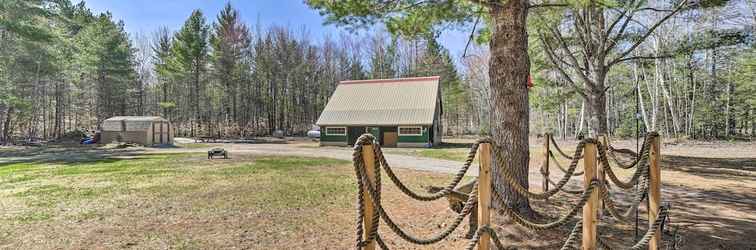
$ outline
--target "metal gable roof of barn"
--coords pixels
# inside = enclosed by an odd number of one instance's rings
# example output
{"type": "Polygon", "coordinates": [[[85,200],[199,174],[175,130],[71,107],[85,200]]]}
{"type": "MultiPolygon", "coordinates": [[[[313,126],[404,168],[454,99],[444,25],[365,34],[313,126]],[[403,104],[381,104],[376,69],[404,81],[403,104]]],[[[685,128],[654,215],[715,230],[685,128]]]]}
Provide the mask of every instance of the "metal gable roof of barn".
{"type": "Polygon", "coordinates": [[[320,126],[335,125],[428,125],[433,124],[439,92],[439,76],[426,77],[346,81],[342,81],[337,87],[320,116],[316,124],[320,126]]]}

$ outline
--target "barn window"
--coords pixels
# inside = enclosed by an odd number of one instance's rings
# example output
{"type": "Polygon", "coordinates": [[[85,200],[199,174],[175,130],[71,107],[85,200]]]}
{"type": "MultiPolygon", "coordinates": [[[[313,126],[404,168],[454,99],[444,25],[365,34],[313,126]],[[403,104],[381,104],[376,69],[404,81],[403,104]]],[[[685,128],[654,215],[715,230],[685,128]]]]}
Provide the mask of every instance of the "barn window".
{"type": "Polygon", "coordinates": [[[406,126],[402,127],[399,127],[399,135],[410,136],[421,136],[422,134],[422,127],[416,126],[406,126]]]}
{"type": "Polygon", "coordinates": [[[337,135],[342,136],[346,135],[346,127],[326,127],[326,135],[337,135]]]}

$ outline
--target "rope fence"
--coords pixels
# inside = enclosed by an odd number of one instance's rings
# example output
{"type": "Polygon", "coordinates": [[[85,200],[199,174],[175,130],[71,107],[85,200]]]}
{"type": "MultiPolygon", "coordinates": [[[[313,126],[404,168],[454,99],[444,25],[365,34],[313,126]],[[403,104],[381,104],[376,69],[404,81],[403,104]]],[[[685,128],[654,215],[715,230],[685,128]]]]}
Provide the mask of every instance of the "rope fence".
{"type": "Polygon", "coordinates": [[[441,242],[459,228],[465,218],[469,219],[469,241],[464,249],[504,249],[505,245],[498,236],[490,217],[495,206],[499,214],[509,217],[514,223],[533,231],[551,230],[573,224],[560,249],[614,249],[601,236],[598,227],[599,222],[627,224],[632,221],[631,215],[636,212],[643,201],[648,200],[648,230],[641,239],[621,249],[658,249],[661,239],[661,230],[668,214],[668,207],[661,206],[660,187],[660,139],[657,133],[650,133],[645,137],[642,149],[638,152],[612,148],[606,137],[584,139],[578,143],[573,154],[569,155],[559,147],[551,134],[545,134],[543,161],[540,171],[543,176],[543,192],[533,192],[518,182],[512,169],[505,168],[497,169],[503,184],[493,184],[492,167],[506,165],[502,157],[495,157],[499,162],[493,163],[492,151],[497,147],[491,139],[481,139],[472,144],[464,162],[449,183],[433,190],[425,191],[416,191],[407,186],[393,170],[374,137],[369,134],[362,135],[355,144],[353,154],[353,164],[358,187],[355,249],[389,249],[379,233],[379,226],[384,225],[403,240],[418,245],[428,245],[441,242]],[[458,213],[436,233],[422,237],[401,227],[383,207],[381,177],[383,172],[402,193],[412,199],[425,202],[446,198],[460,204],[454,210],[458,213]],[[566,212],[550,222],[534,221],[506,204],[506,197],[513,194],[533,200],[545,200],[566,194],[580,198],[566,212]],[[479,159],[477,180],[461,186],[460,183],[474,163],[476,155],[479,159]],[[618,205],[613,192],[629,192],[630,204],[625,207],[618,205]],[[568,190],[565,185],[577,176],[582,176],[583,188],[579,190],[568,190]],[[620,180],[613,168],[634,169],[629,180],[620,180]],[[564,174],[556,183],[550,179],[550,161],[564,174]],[[565,168],[561,166],[552,148],[571,163],[565,168]],[[620,160],[615,153],[631,156],[632,160],[620,160]],[[575,171],[582,160],[583,170],[575,171]],[[619,188],[610,189],[610,183],[619,188]],[[461,192],[464,186],[470,191],[461,192]],[[610,217],[601,216],[605,211],[610,217]]]}

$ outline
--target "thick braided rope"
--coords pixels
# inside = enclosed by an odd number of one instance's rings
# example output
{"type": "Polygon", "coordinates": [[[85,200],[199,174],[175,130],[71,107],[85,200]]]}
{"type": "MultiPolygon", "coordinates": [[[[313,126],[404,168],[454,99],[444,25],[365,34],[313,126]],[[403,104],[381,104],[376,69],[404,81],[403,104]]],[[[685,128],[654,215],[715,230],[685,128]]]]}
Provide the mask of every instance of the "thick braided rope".
{"type": "MultiPolygon", "coordinates": [[[[650,138],[644,141],[644,145],[643,150],[641,153],[638,167],[629,181],[625,182],[620,180],[616,175],[612,169],[607,159],[607,155],[604,147],[598,147],[598,155],[599,161],[604,171],[612,181],[617,186],[623,189],[630,189],[634,187],[642,173],[647,170],[650,151],[650,146],[646,145],[650,143],[650,138]]],[[[655,133],[649,133],[648,137],[655,136],[659,135],[655,133]]]]}
{"type": "MultiPolygon", "coordinates": [[[[371,195],[374,206],[383,220],[391,230],[402,238],[412,243],[422,245],[432,244],[441,241],[450,235],[472,211],[475,207],[477,203],[477,196],[478,184],[474,184],[472,191],[462,210],[450,225],[446,229],[439,233],[430,237],[423,239],[409,234],[400,228],[390,217],[383,207],[380,200],[380,196],[378,192],[371,183],[367,181],[367,176],[360,170],[365,188],[371,195]]],[[[380,168],[376,168],[376,175],[380,175],[380,168]]]]}
{"type": "Polygon", "coordinates": [[[357,206],[356,229],[356,249],[360,250],[360,246],[363,240],[363,230],[364,206],[364,192],[362,180],[361,176],[358,169],[357,163],[353,162],[354,165],[358,188],[357,197],[357,206]]]}
{"type": "MultiPolygon", "coordinates": [[[[357,180],[358,189],[357,198],[358,204],[357,208],[356,227],[356,249],[360,249],[364,246],[364,242],[368,242],[372,239],[363,240],[363,220],[365,211],[364,198],[364,188],[361,170],[364,166],[364,163],[361,158],[357,161],[356,157],[353,161],[354,168],[357,180]]],[[[362,145],[355,143],[355,151],[357,150],[361,150],[361,146],[362,145]],[[358,149],[358,144],[360,148],[358,149]]]]}
{"type": "Polygon", "coordinates": [[[563,250],[575,249],[579,249],[579,247],[576,247],[577,244],[581,234],[582,234],[582,220],[579,220],[575,225],[560,249],[563,250]]]}
{"type": "Polygon", "coordinates": [[[639,207],[640,203],[634,203],[627,209],[625,213],[620,213],[613,201],[613,200],[606,195],[609,192],[603,192],[602,199],[604,201],[605,207],[609,214],[616,219],[621,222],[625,224],[630,224],[633,220],[632,215],[639,207]]]}
{"type": "MultiPolygon", "coordinates": [[[[607,145],[604,145],[611,159],[615,162],[618,167],[625,169],[629,169],[635,167],[640,161],[639,154],[628,149],[623,149],[633,153],[628,153],[620,152],[620,153],[633,155],[634,159],[629,163],[623,163],[614,153],[618,150],[612,146],[610,140],[606,139],[607,145]]],[[[645,136],[642,145],[641,153],[647,145],[648,146],[647,142],[649,138],[648,136],[645,136]]]]}
{"type": "MultiPolygon", "coordinates": [[[[629,248],[631,250],[636,250],[645,249],[648,245],[650,241],[665,222],[668,215],[668,207],[662,206],[657,214],[656,220],[652,224],[644,235],[639,241],[629,248]]],[[[613,249],[604,241],[599,236],[598,241],[602,248],[610,250],[613,249]]]]}
{"type": "MultiPolygon", "coordinates": [[[[501,206],[503,212],[511,218],[517,223],[524,227],[537,231],[545,230],[555,228],[565,224],[575,217],[582,208],[588,201],[592,193],[596,190],[599,185],[599,181],[594,179],[583,193],[579,202],[566,214],[555,221],[547,223],[540,223],[529,221],[512,209],[505,205],[501,206]]],[[[502,202],[503,198],[497,191],[494,195],[498,202],[502,202]]]]}
{"type": "Polygon", "coordinates": [[[636,250],[644,248],[649,244],[649,242],[660,228],[662,224],[666,221],[666,217],[668,216],[668,207],[662,206],[660,209],[654,222],[649,228],[640,241],[630,248],[632,250],[636,250]]]}
{"type": "MultiPolygon", "coordinates": [[[[357,247],[358,249],[366,245],[377,238],[380,215],[378,211],[373,211],[371,217],[372,225],[369,230],[367,239],[362,238],[363,231],[364,205],[364,192],[365,184],[369,182],[364,172],[365,166],[364,160],[362,156],[362,147],[365,145],[372,145],[375,139],[371,136],[364,135],[359,137],[357,142],[355,144],[353,154],[353,163],[357,177],[357,183],[359,187],[358,192],[358,202],[357,235],[357,247]]],[[[381,185],[380,176],[380,168],[376,167],[376,181],[375,192],[371,192],[371,196],[376,199],[380,200],[381,185]]],[[[378,167],[377,159],[375,163],[378,167]]]]}
{"type": "Polygon", "coordinates": [[[455,175],[451,182],[440,191],[430,194],[423,194],[417,193],[408,188],[396,175],[393,171],[385,157],[379,145],[374,145],[376,156],[389,177],[396,186],[405,194],[414,199],[422,201],[432,201],[448,196],[461,181],[472,164],[476,156],[478,147],[482,143],[487,143],[491,141],[487,139],[480,139],[474,143],[471,147],[464,164],[460,170],[455,175]]]}
{"type": "Polygon", "coordinates": [[[364,191],[361,177],[357,170],[355,166],[355,170],[357,177],[358,190],[357,197],[357,206],[356,229],[356,240],[355,245],[357,250],[361,249],[361,247],[363,240],[363,220],[365,211],[364,206],[364,191]]]}
{"type": "MultiPolygon", "coordinates": [[[[549,138],[551,138],[551,144],[554,145],[555,149],[564,157],[573,161],[575,156],[570,156],[563,151],[556,142],[553,136],[549,138]]],[[[582,158],[582,156],[579,156],[578,159],[582,158]]]]}
{"type": "Polygon", "coordinates": [[[605,207],[611,216],[623,223],[631,223],[633,220],[632,216],[638,208],[642,202],[647,196],[649,188],[649,165],[643,164],[639,166],[640,174],[639,180],[636,184],[637,187],[631,200],[631,204],[624,214],[619,212],[616,205],[611,197],[611,194],[608,187],[609,182],[605,182],[602,188],[602,200],[604,201],[605,207]]]}
{"type": "Polygon", "coordinates": [[[612,249],[609,245],[603,238],[599,237],[597,237],[597,242],[599,247],[604,250],[612,250],[612,249]]]}
{"type": "MultiPolygon", "coordinates": [[[[391,230],[402,238],[412,243],[423,245],[432,244],[441,241],[450,235],[472,211],[477,204],[477,195],[471,195],[465,205],[463,209],[446,229],[434,235],[424,239],[411,235],[403,230],[390,218],[381,205],[376,205],[384,222],[388,225],[391,230]]],[[[477,194],[477,183],[472,190],[473,194],[477,194]]]]}
{"type": "Polygon", "coordinates": [[[465,250],[472,250],[479,244],[481,236],[484,234],[488,234],[493,242],[497,250],[498,249],[506,249],[500,240],[498,236],[494,230],[488,226],[483,226],[477,229],[475,234],[466,247],[465,250]]]}
{"type": "MultiPolygon", "coordinates": [[[[607,149],[608,155],[617,166],[624,169],[629,169],[634,167],[637,166],[638,162],[640,161],[640,157],[635,152],[634,154],[634,158],[631,162],[627,163],[622,162],[619,158],[615,153],[616,149],[610,145],[607,145],[607,149]]],[[[645,141],[642,145],[646,146],[645,141]]]]}
{"type": "Polygon", "coordinates": [[[381,250],[389,250],[388,246],[386,244],[382,239],[380,236],[380,234],[377,234],[376,239],[376,241],[381,250]]]}
{"type": "Polygon", "coordinates": [[[497,158],[497,163],[503,173],[503,177],[509,184],[510,188],[522,195],[530,199],[544,200],[556,194],[562,189],[572,176],[577,166],[579,161],[582,157],[582,152],[586,143],[596,143],[595,139],[585,139],[577,145],[576,150],[569,167],[561,180],[557,183],[555,185],[554,189],[550,189],[542,193],[534,193],[529,191],[524,187],[514,178],[512,170],[502,166],[507,166],[501,156],[497,158]]]}
{"type": "MultiPolygon", "coordinates": [[[[564,187],[560,189],[560,191],[565,193],[572,194],[581,194],[584,192],[581,190],[569,190],[565,187],[564,187]]],[[[547,178],[547,181],[553,185],[556,185],[556,183],[552,180],[549,178],[547,178]]]]}
{"type": "MultiPolygon", "coordinates": [[[[549,155],[552,160],[559,169],[564,173],[568,172],[567,171],[567,169],[563,168],[559,162],[556,158],[552,151],[549,151],[549,155]]],[[[580,171],[582,172],[577,172],[572,174],[572,176],[580,176],[584,174],[584,172],[580,171]]]]}
{"type": "Polygon", "coordinates": [[[611,197],[611,194],[606,186],[602,187],[602,200],[604,201],[605,207],[611,216],[617,219],[617,220],[626,224],[633,222],[633,218],[632,216],[639,207],[642,202],[647,195],[649,190],[648,173],[643,174],[640,182],[639,183],[640,187],[637,191],[633,193],[632,203],[625,213],[620,213],[618,210],[616,205],[611,197]]]}

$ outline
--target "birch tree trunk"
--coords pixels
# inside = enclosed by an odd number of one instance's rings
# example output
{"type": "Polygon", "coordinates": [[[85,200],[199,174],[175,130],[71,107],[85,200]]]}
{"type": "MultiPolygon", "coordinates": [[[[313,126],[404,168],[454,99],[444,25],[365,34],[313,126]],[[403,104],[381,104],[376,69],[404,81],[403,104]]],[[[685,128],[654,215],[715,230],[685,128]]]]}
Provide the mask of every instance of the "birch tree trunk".
{"type": "Polygon", "coordinates": [[[650,128],[649,123],[647,115],[645,109],[645,105],[643,99],[643,97],[640,86],[640,76],[638,70],[638,66],[636,62],[634,65],[633,63],[633,71],[635,80],[637,99],[637,105],[638,105],[640,109],[639,111],[641,115],[644,125],[645,128],[650,128]]]}
{"type": "Polygon", "coordinates": [[[660,84],[663,96],[665,97],[672,121],[674,134],[676,137],[680,129],[679,122],[679,120],[675,111],[675,106],[673,102],[673,100],[666,86],[666,82],[664,77],[662,76],[660,84]]]}
{"type": "Polygon", "coordinates": [[[581,133],[583,129],[584,122],[585,108],[586,101],[585,100],[581,100],[581,105],[580,114],[577,121],[578,121],[577,125],[578,125],[576,130],[575,131],[574,136],[577,137],[579,133],[581,133]]]}

